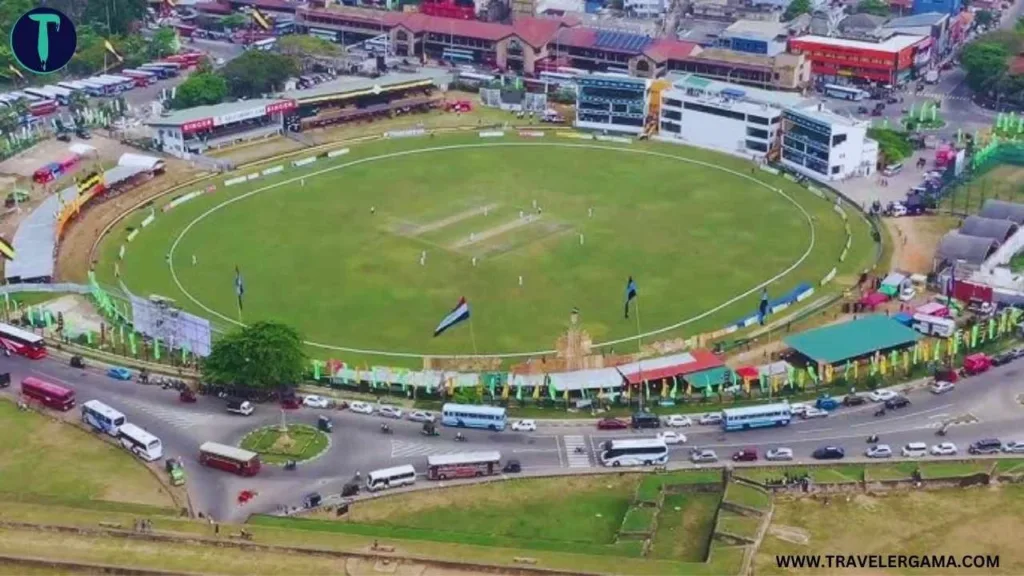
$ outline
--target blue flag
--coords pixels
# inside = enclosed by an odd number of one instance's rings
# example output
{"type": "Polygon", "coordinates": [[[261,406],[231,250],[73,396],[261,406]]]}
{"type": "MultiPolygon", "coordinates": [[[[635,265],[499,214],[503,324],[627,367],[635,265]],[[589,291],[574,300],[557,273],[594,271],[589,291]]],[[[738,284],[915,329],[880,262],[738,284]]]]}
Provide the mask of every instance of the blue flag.
{"type": "Polygon", "coordinates": [[[236,266],[235,287],[239,311],[242,309],[242,300],[244,292],[244,284],[243,279],[238,266],[236,266]]]}
{"type": "Polygon", "coordinates": [[[758,318],[759,324],[763,326],[765,324],[765,320],[769,312],[769,304],[767,288],[766,287],[762,289],[761,299],[758,311],[758,318]]]}
{"type": "Polygon", "coordinates": [[[628,279],[625,296],[624,313],[625,318],[628,319],[629,305],[631,301],[637,297],[637,286],[631,275],[628,279]]]}

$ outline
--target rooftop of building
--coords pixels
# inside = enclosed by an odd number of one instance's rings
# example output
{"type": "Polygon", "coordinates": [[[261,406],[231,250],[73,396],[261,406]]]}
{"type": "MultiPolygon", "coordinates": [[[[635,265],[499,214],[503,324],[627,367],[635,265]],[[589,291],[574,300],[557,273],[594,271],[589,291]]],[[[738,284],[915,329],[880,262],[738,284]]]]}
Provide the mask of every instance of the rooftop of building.
{"type": "Polygon", "coordinates": [[[873,353],[912,345],[922,338],[921,334],[891,318],[881,315],[870,315],[860,319],[815,329],[784,338],[785,344],[813,361],[828,364],[835,364],[840,362],[865,356],[873,353]]]}
{"type": "Polygon", "coordinates": [[[802,105],[793,107],[792,109],[809,118],[817,120],[826,124],[852,127],[866,125],[870,124],[870,122],[858,119],[830,110],[825,107],[824,103],[808,100],[802,105]]]}
{"type": "Polygon", "coordinates": [[[278,11],[294,13],[300,5],[296,3],[283,0],[227,0],[233,4],[238,4],[257,7],[259,10],[278,11]]]}
{"type": "Polygon", "coordinates": [[[332,96],[340,96],[376,90],[385,91],[391,88],[411,83],[427,81],[436,82],[450,77],[450,73],[446,70],[434,68],[421,68],[417,73],[407,73],[391,72],[376,78],[359,77],[355,76],[341,77],[309,88],[282,92],[278,96],[294,99],[300,102],[332,96]]]}
{"type": "Polygon", "coordinates": [[[769,40],[788,35],[788,27],[787,23],[772,21],[750,20],[738,20],[726,28],[723,32],[723,35],[769,40]]]}
{"type": "Polygon", "coordinates": [[[698,59],[760,67],[771,67],[773,62],[773,57],[770,56],[739,52],[723,48],[705,48],[693,56],[698,59]]]}
{"type": "Polygon", "coordinates": [[[895,53],[926,40],[925,36],[905,35],[896,35],[880,41],[860,40],[809,35],[793,39],[792,42],[813,44],[845,48],[895,53]]]}
{"type": "Polygon", "coordinates": [[[278,99],[252,99],[206,106],[202,106],[176,111],[164,116],[160,116],[147,122],[149,125],[164,126],[179,126],[186,123],[216,117],[267,106],[282,101],[278,99]]]}
{"type": "Polygon", "coordinates": [[[910,27],[935,26],[950,18],[948,14],[936,12],[924,13],[894,18],[881,25],[885,28],[897,28],[910,27]]]}
{"type": "Polygon", "coordinates": [[[713,94],[721,94],[727,97],[749,101],[760,104],[766,104],[780,108],[790,108],[811,104],[810,100],[799,94],[793,93],[767,90],[714,80],[690,73],[676,75],[671,73],[668,77],[674,88],[682,90],[691,89],[698,89],[713,94]]]}
{"type": "Polygon", "coordinates": [[[876,29],[886,22],[886,17],[872,14],[862,13],[849,15],[841,21],[838,26],[843,32],[858,30],[863,31],[876,29]]]}
{"type": "Polygon", "coordinates": [[[681,21],[677,32],[678,40],[693,42],[700,44],[712,44],[717,41],[729,26],[729,23],[713,20],[708,20],[688,18],[681,21]]]}

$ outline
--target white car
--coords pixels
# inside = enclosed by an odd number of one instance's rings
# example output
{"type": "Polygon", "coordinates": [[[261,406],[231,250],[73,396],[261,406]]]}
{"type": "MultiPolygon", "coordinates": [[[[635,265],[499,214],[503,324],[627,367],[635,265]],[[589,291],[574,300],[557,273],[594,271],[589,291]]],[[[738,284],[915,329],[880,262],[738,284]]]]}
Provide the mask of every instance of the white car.
{"type": "Polygon", "coordinates": [[[958,454],[958,448],[954,443],[948,442],[933,445],[930,450],[930,453],[935,456],[952,456],[958,454]]]}
{"type": "Polygon", "coordinates": [[[665,425],[671,427],[688,427],[692,426],[692,421],[690,417],[683,415],[675,414],[668,416],[665,420],[665,425]]]}
{"type": "Polygon", "coordinates": [[[812,407],[808,407],[802,414],[802,418],[806,419],[821,418],[827,417],[830,415],[827,411],[812,407]]]}
{"type": "Polygon", "coordinates": [[[928,448],[926,444],[922,442],[913,442],[906,444],[902,449],[900,454],[904,457],[913,458],[926,456],[928,452],[928,448]]]}
{"type": "Polygon", "coordinates": [[[912,300],[916,297],[917,293],[915,288],[911,286],[907,286],[900,292],[899,296],[899,300],[903,302],[908,302],[912,300]]]}
{"type": "Polygon", "coordinates": [[[795,416],[801,416],[811,407],[807,404],[803,403],[794,403],[790,405],[791,413],[795,416]]]}
{"type": "Polygon", "coordinates": [[[890,390],[874,390],[868,394],[868,398],[873,402],[884,402],[895,398],[899,395],[895,392],[890,390]]]}
{"type": "Polygon", "coordinates": [[[879,444],[866,449],[865,455],[869,458],[888,458],[892,457],[893,453],[890,447],[885,444],[879,444]]]}
{"type": "Polygon", "coordinates": [[[765,453],[765,459],[769,461],[788,461],[793,460],[794,457],[792,449],[785,447],[781,447],[777,448],[772,448],[765,453]]]}
{"type": "Polygon", "coordinates": [[[714,425],[721,424],[722,420],[721,413],[710,413],[702,415],[697,422],[701,425],[714,425]]]}
{"type": "Polygon", "coordinates": [[[657,438],[663,441],[667,445],[673,445],[686,443],[687,439],[685,435],[672,431],[666,431],[658,434],[657,438]]]}
{"type": "Polygon", "coordinates": [[[691,454],[690,458],[693,463],[718,462],[718,457],[714,450],[706,449],[694,449],[691,454]]]}
{"type": "Polygon", "coordinates": [[[522,431],[531,432],[537,430],[537,426],[535,420],[519,420],[513,423],[511,427],[512,431],[522,431]]]}
{"type": "Polygon", "coordinates": [[[953,390],[956,387],[953,383],[945,381],[935,381],[930,387],[930,391],[934,394],[942,394],[953,390]]]}
{"type": "Polygon", "coordinates": [[[413,411],[408,414],[407,417],[408,420],[416,422],[435,422],[435,417],[432,413],[424,411],[413,411]]]}
{"type": "Polygon", "coordinates": [[[349,409],[353,412],[361,414],[373,414],[374,408],[372,404],[366,402],[358,401],[354,401],[349,404],[349,409]]]}
{"type": "Polygon", "coordinates": [[[399,408],[394,406],[388,405],[381,405],[377,411],[378,415],[383,417],[397,419],[402,419],[403,411],[399,408]]]}
{"type": "Polygon", "coordinates": [[[1024,453],[1024,442],[1018,441],[1008,441],[1003,446],[1003,451],[1009,453],[1024,453]]]}
{"type": "Polygon", "coordinates": [[[329,408],[330,402],[328,399],[321,396],[313,395],[308,395],[303,398],[303,405],[307,407],[314,408],[329,408]]]}

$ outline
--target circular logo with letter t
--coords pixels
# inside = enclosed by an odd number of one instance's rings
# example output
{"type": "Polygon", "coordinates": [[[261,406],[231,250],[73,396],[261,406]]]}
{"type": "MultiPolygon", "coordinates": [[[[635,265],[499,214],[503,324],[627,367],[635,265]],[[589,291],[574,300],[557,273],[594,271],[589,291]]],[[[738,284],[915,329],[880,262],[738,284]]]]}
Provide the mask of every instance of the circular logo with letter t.
{"type": "Polygon", "coordinates": [[[46,74],[55,72],[65,67],[75,53],[77,42],[75,26],[65,14],[52,8],[40,7],[27,12],[20,17],[11,30],[10,43],[12,51],[19,64],[26,69],[37,74],[46,74]]]}

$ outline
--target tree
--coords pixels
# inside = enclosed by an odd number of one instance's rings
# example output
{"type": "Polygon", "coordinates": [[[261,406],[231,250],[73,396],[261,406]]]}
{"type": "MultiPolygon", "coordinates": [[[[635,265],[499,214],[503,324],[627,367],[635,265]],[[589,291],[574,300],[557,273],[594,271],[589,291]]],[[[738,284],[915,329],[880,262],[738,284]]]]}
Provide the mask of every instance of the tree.
{"type": "Polygon", "coordinates": [[[150,58],[157,59],[173,54],[177,53],[177,33],[173,28],[164,26],[158,29],[152,36],[149,41],[147,53],[150,58]]]}
{"type": "Polygon", "coordinates": [[[783,15],[783,20],[788,21],[792,20],[800,15],[810,13],[812,9],[810,0],[792,0],[786,9],[783,15]]]}
{"type": "Polygon", "coordinates": [[[998,82],[1005,75],[1008,65],[1009,51],[1002,45],[995,42],[986,42],[980,38],[964,47],[961,56],[961,64],[966,73],[966,81],[969,87],[976,92],[987,93],[993,90],[998,82]]]}
{"type": "Polygon", "coordinates": [[[176,109],[189,108],[197,106],[217,104],[223,101],[228,91],[227,83],[221,75],[214,73],[195,73],[177,87],[171,107],[176,109]]]}
{"type": "Polygon", "coordinates": [[[299,68],[291,57],[263,51],[254,50],[245,53],[227,63],[220,72],[227,81],[229,95],[236,97],[254,98],[282,89],[285,80],[299,73],[299,68]]]}
{"type": "Polygon", "coordinates": [[[220,24],[227,29],[232,29],[243,28],[249,24],[249,18],[242,14],[238,13],[234,13],[220,19],[220,24]]]}
{"type": "MultiPolygon", "coordinates": [[[[137,31],[140,23],[144,21],[146,14],[147,0],[46,0],[45,5],[60,10],[76,23],[87,23],[95,26],[96,30],[104,36],[117,35],[123,35],[137,31]]],[[[6,3],[11,0],[3,0],[0,4],[6,3]]],[[[43,2],[32,2],[33,6],[43,2]]]]}
{"type": "Polygon", "coordinates": [[[856,7],[856,12],[870,14],[878,16],[888,16],[890,13],[890,9],[888,4],[882,0],[861,0],[856,7]]]}
{"type": "Polygon", "coordinates": [[[314,36],[304,35],[289,35],[279,38],[277,43],[278,51],[282,54],[290,56],[301,56],[305,55],[314,56],[325,56],[330,57],[342,55],[342,50],[340,46],[329,41],[314,36]]]}
{"type": "Polygon", "coordinates": [[[300,334],[289,326],[274,322],[259,322],[232,332],[214,342],[210,354],[202,364],[203,377],[212,384],[247,386],[255,388],[270,389],[296,384],[302,377],[306,359],[300,334]]]}
{"type": "Polygon", "coordinates": [[[978,26],[982,27],[986,27],[990,26],[993,22],[994,16],[992,12],[987,10],[980,10],[975,13],[975,21],[978,26]]]}

